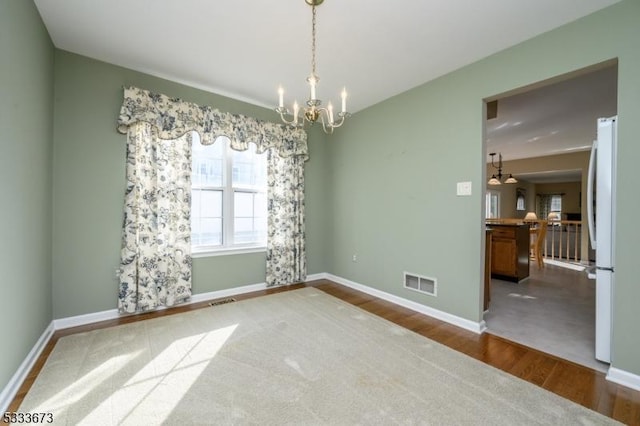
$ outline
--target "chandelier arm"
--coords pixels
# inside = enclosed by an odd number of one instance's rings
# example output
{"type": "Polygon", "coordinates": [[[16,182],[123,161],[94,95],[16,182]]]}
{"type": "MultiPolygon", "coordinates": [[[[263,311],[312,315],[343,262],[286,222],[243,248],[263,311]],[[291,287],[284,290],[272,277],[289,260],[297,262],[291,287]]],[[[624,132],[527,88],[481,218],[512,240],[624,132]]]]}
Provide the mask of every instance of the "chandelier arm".
{"type": "Polygon", "coordinates": [[[326,134],[332,134],[334,130],[334,127],[330,126],[327,128],[323,121],[323,129],[326,134]]]}
{"type": "Polygon", "coordinates": [[[277,108],[276,110],[280,115],[282,121],[286,124],[288,124],[294,126],[298,126],[298,122],[292,118],[289,122],[285,117],[285,115],[290,115],[289,109],[285,108],[277,108]]]}
{"type": "Polygon", "coordinates": [[[333,128],[337,128],[342,126],[345,120],[345,116],[343,115],[338,114],[339,118],[340,117],[338,121],[335,121],[329,124],[333,128]]]}
{"type": "Polygon", "coordinates": [[[335,128],[341,127],[344,123],[346,118],[347,118],[352,114],[345,112],[340,112],[337,114],[339,118],[338,121],[332,121],[334,122],[329,121],[329,113],[327,108],[318,108],[320,120],[322,124],[323,128],[325,132],[331,134],[335,128]]]}
{"type": "Polygon", "coordinates": [[[331,125],[331,123],[330,122],[328,126],[325,122],[325,119],[323,114],[321,114],[321,121],[324,132],[328,134],[332,134],[334,130],[335,127],[331,125]]]}

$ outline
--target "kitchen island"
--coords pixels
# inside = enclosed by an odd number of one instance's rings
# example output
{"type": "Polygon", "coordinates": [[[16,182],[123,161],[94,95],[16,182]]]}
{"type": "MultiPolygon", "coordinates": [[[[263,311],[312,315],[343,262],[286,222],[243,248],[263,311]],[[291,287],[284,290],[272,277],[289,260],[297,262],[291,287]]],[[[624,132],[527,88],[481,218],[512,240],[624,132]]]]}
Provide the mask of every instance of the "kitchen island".
{"type": "Polygon", "coordinates": [[[515,223],[503,224],[487,223],[487,229],[492,229],[491,260],[491,277],[517,282],[527,279],[529,275],[529,258],[530,238],[529,225],[522,223],[515,223]]]}

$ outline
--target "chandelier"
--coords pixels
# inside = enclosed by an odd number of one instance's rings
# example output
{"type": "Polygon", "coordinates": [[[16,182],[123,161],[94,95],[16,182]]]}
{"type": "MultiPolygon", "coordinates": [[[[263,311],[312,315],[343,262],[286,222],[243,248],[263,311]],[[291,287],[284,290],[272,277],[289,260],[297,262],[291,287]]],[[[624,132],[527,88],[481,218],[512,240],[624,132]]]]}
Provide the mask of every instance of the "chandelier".
{"type": "MultiPolygon", "coordinates": [[[[501,153],[498,153],[499,159],[497,167],[494,162],[494,157],[497,153],[490,153],[491,159],[491,166],[498,170],[497,175],[493,174],[491,178],[488,182],[489,185],[500,185],[502,182],[503,173],[502,175],[502,157],[501,153]]],[[[508,177],[504,183],[507,184],[517,183],[518,181],[510,173],[508,177]]]]}
{"type": "Polygon", "coordinates": [[[324,0],[305,0],[306,3],[312,7],[312,32],[311,55],[311,73],[307,79],[310,87],[310,95],[305,106],[300,107],[296,100],[293,105],[293,115],[284,105],[284,91],[281,86],[278,91],[279,99],[278,107],[274,110],[279,113],[283,122],[290,125],[298,127],[304,127],[307,123],[312,125],[318,121],[322,123],[323,130],[330,135],[336,127],[340,127],[351,114],[346,111],[346,103],[347,93],[345,88],[341,94],[341,110],[334,115],[334,111],[331,102],[328,103],[326,108],[321,106],[322,104],[321,100],[316,97],[316,88],[319,81],[319,77],[316,73],[316,7],[323,3],[324,0]],[[289,120],[285,116],[292,116],[289,120]]]}

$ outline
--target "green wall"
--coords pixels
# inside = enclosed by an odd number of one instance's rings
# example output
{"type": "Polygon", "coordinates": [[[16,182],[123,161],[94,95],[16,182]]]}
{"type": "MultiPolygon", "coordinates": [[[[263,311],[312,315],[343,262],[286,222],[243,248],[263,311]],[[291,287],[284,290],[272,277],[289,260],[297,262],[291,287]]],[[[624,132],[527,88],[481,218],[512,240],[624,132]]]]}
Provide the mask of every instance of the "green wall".
{"type": "Polygon", "coordinates": [[[483,258],[483,191],[486,175],[483,142],[483,99],[614,58],[619,58],[618,103],[619,121],[616,274],[614,308],[613,366],[640,375],[640,342],[637,332],[640,287],[637,283],[636,247],[640,234],[634,215],[640,208],[637,186],[637,163],[640,159],[640,25],[640,2],[627,0],[494,55],[362,111],[334,136],[330,149],[333,230],[329,260],[330,271],[339,276],[475,321],[480,321],[482,316],[480,297],[483,258]],[[413,272],[438,279],[438,297],[423,296],[402,288],[402,271],[413,272]],[[458,181],[472,181],[473,194],[469,197],[456,197],[455,190],[458,181]],[[352,254],[358,254],[358,262],[352,262],[352,254]]]}
{"type": "Polygon", "coordinates": [[[51,172],[53,97],[53,46],[32,1],[16,0],[1,0],[0,5],[0,158],[0,196],[2,200],[0,211],[1,234],[0,241],[0,292],[3,296],[0,311],[0,391],[4,388],[52,319],[51,296],[51,172]]]}
{"type": "MultiPolygon", "coordinates": [[[[640,1],[628,0],[504,51],[355,114],[349,123],[329,138],[316,128],[309,133],[311,159],[306,166],[307,237],[309,273],[329,272],[474,321],[480,321],[485,163],[482,135],[482,99],[614,58],[619,60],[618,103],[619,121],[617,226],[613,366],[640,375],[640,342],[637,337],[637,305],[640,295],[635,268],[635,243],[640,237],[633,215],[640,207],[634,168],[640,156],[640,47],[640,1]],[[402,290],[402,271],[438,278],[438,296],[434,298],[402,290]],[[456,181],[472,181],[473,196],[456,197],[456,181]]],[[[0,3],[0,150],[0,193],[4,200],[0,215],[4,228],[0,243],[1,289],[8,301],[0,312],[0,336],[4,341],[0,367],[0,385],[4,386],[51,320],[115,308],[117,283],[113,273],[119,261],[126,137],[114,131],[124,85],[133,85],[235,113],[276,120],[273,111],[77,55],[54,49],[31,1],[7,0],[0,3]]],[[[194,290],[196,294],[264,281],[264,253],[194,259],[194,290]]]]}
{"type": "MultiPolygon", "coordinates": [[[[116,308],[117,286],[115,271],[119,263],[122,210],[125,182],[126,136],[116,132],[116,122],[122,101],[123,86],[135,86],[222,110],[273,121],[278,118],[274,111],[63,51],[55,50],[55,95],[53,173],[54,177],[53,218],[53,312],[55,319],[116,308]]],[[[327,271],[325,259],[327,239],[325,233],[326,219],[322,210],[327,198],[325,178],[326,159],[324,134],[314,129],[309,134],[310,159],[306,165],[305,177],[306,183],[308,270],[309,274],[327,271]]],[[[193,275],[194,294],[265,282],[265,253],[194,258],[193,275]]]]}

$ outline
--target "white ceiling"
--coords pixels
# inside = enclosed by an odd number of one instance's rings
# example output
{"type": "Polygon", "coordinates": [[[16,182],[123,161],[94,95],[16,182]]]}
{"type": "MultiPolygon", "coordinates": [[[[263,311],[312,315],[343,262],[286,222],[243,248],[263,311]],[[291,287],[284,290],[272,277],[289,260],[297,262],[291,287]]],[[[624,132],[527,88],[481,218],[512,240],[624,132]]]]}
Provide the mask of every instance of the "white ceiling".
{"type": "MultiPolygon", "coordinates": [[[[307,89],[305,79],[310,71],[310,28],[311,8],[302,0],[276,0],[271,2],[251,0],[34,0],[56,47],[69,51],[271,108],[277,102],[277,86],[283,85],[287,102],[307,100],[307,89]]],[[[337,103],[344,85],[349,93],[348,110],[355,112],[501,50],[617,2],[619,0],[407,0],[400,2],[376,0],[326,0],[318,9],[318,73],[321,79],[318,91],[319,98],[337,103]]]]}
{"type": "Polygon", "coordinates": [[[573,76],[567,79],[519,94],[499,99],[497,117],[486,121],[486,132],[487,152],[501,152],[504,161],[549,155],[562,154],[578,151],[589,150],[596,136],[596,122],[597,118],[615,116],[617,112],[617,65],[613,64],[605,67],[573,76]]]}

